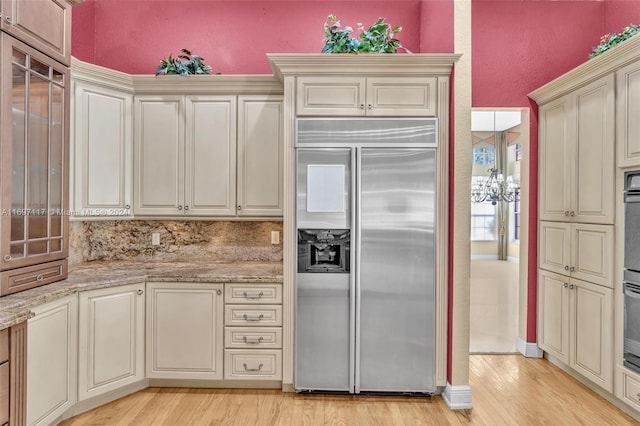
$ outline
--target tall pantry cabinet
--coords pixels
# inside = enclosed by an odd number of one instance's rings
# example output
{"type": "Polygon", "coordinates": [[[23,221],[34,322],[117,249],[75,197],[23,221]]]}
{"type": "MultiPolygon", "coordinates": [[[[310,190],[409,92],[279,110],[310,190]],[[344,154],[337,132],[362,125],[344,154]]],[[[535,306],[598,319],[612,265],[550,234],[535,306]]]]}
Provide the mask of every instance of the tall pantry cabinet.
{"type": "Polygon", "coordinates": [[[1,179],[2,196],[0,200],[0,296],[63,279],[67,274],[68,222],[68,197],[69,81],[71,2],[66,0],[43,0],[38,2],[22,0],[1,0],[0,5],[0,70],[0,101],[1,179]]]}

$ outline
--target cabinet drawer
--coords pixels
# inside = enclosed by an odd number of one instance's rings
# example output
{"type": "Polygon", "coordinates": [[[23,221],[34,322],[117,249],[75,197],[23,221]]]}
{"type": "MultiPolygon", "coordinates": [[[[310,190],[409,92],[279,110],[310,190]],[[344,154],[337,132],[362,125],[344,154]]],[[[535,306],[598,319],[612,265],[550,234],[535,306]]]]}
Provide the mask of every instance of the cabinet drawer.
{"type": "Polygon", "coordinates": [[[277,349],[282,348],[282,329],[278,327],[225,327],[225,348],[244,348],[277,349]]]}
{"type": "Polygon", "coordinates": [[[224,361],[224,375],[225,379],[240,379],[263,380],[281,380],[282,376],[282,354],[281,350],[262,350],[258,351],[237,349],[235,350],[225,350],[224,361]]]}
{"type": "Polygon", "coordinates": [[[282,306],[278,305],[227,305],[225,308],[225,325],[230,326],[282,326],[282,306]]]}
{"type": "Polygon", "coordinates": [[[1,331],[0,332],[0,363],[2,363],[9,360],[9,329],[5,329],[1,331]]]}
{"type": "Polygon", "coordinates": [[[258,285],[236,284],[227,284],[225,287],[225,303],[244,304],[277,304],[282,303],[282,286],[279,284],[262,284],[258,285]]]}
{"type": "Polygon", "coordinates": [[[640,409],[640,381],[633,377],[623,372],[623,397],[625,401],[637,409],[640,409]]]}
{"type": "Polygon", "coordinates": [[[0,276],[0,296],[2,296],[58,281],[67,278],[67,259],[56,261],[2,272],[0,276]]]}
{"type": "Polygon", "coordinates": [[[9,377],[10,371],[8,362],[0,364],[0,424],[4,425],[9,419],[9,377]]]}

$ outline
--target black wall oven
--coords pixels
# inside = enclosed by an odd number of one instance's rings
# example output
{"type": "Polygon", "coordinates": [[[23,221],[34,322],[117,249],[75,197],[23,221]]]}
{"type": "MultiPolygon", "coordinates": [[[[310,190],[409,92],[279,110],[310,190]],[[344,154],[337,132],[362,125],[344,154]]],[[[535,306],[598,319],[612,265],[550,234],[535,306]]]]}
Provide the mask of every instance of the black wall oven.
{"type": "Polygon", "coordinates": [[[624,297],[624,366],[634,370],[640,372],[640,171],[625,172],[625,187],[624,191],[625,213],[624,281],[623,285],[624,297]]]}

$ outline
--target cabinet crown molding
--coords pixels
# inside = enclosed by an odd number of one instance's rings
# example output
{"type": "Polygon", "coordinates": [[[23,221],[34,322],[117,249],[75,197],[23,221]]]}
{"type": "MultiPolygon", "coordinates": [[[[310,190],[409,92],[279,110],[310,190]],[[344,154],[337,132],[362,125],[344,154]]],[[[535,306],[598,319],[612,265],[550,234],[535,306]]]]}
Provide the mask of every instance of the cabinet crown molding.
{"type": "Polygon", "coordinates": [[[461,54],[386,54],[382,53],[352,54],[297,54],[266,54],[276,77],[282,81],[285,76],[291,75],[302,76],[306,75],[341,76],[429,76],[450,75],[453,65],[460,59],[461,54]]]}
{"type": "Polygon", "coordinates": [[[589,60],[539,88],[529,93],[528,97],[534,100],[537,104],[542,105],[547,103],[603,76],[609,74],[630,63],[640,59],[640,37],[633,37],[590,60],[589,60]]]}
{"type": "Polygon", "coordinates": [[[259,95],[283,95],[283,84],[272,75],[211,75],[185,76],[164,75],[160,76],[150,75],[133,75],[81,61],[72,57],[71,64],[71,75],[74,80],[87,82],[107,88],[112,88],[136,95],[146,94],[179,95],[242,95],[246,94],[259,95]]]}

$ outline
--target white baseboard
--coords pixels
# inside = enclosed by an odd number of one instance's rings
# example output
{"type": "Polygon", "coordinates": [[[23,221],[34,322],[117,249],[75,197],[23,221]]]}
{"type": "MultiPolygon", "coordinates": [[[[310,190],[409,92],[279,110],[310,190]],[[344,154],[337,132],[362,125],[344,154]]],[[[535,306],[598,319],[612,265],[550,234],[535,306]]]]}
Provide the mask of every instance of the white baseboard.
{"type": "Polygon", "coordinates": [[[519,264],[519,258],[510,256],[508,256],[506,260],[512,263],[519,264]]]}
{"type": "Polygon", "coordinates": [[[471,390],[470,386],[466,385],[460,386],[453,386],[447,383],[442,396],[445,401],[447,406],[452,410],[472,409],[472,399],[471,390]]]}
{"type": "Polygon", "coordinates": [[[519,337],[517,337],[515,342],[516,346],[516,350],[526,357],[529,358],[543,358],[543,351],[538,347],[536,343],[530,343],[525,341],[519,337]]]}

